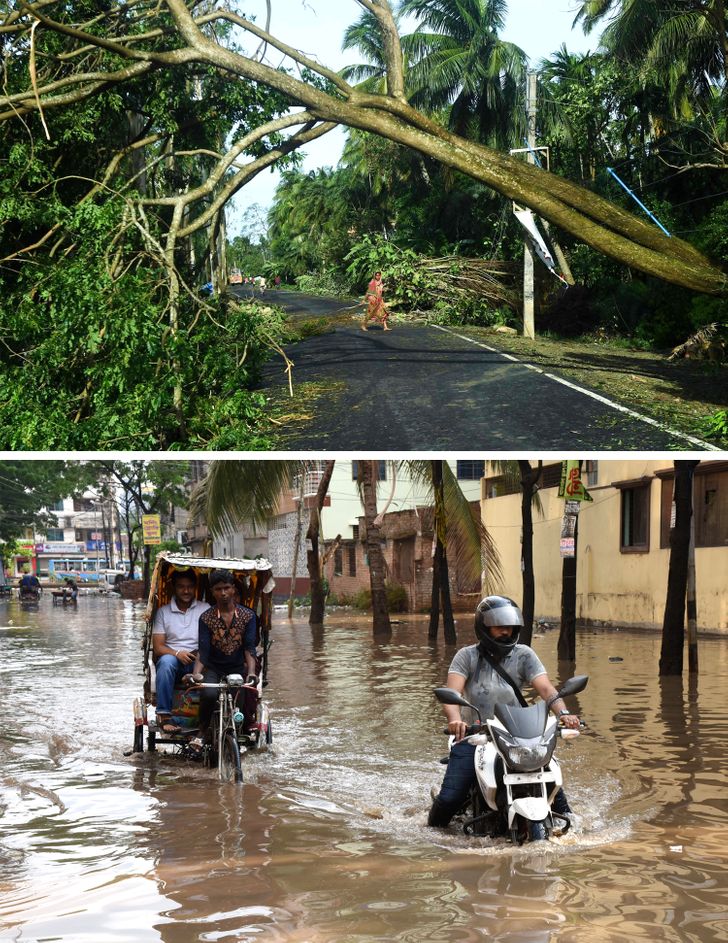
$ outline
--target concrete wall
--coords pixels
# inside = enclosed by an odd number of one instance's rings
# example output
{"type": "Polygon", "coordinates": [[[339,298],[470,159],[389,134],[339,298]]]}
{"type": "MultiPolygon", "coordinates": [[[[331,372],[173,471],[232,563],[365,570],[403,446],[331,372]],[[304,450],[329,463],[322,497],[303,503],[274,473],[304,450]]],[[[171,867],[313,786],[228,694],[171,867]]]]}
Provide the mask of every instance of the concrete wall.
{"type": "MultiPolygon", "coordinates": [[[[385,514],[381,528],[388,583],[401,585],[407,593],[409,612],[429,612],[431,601],[433,524],[431,508],[420,508],[385,514]]],[[[325,574],[334,596],[354,596],[357,592],[371,588],[364,541],[366,530],[364,517],[358,519],[361,540],[342,541],[343,559],[342,575],[335,575],[335,555],[331,555],[325,567],[325,574]],[[349,547],[354,547],[356,572],[352,577],[349,571],[349,547]]],[[[474,587],[472,593],[459,592],[457,574],[454,562],[450,561],[449,569],[451,598],[454,610],[473,611],[481,597],[480,590],[474,587]]]]}
{"type": "MultiPolygon", "coordinates": [[[[597,485],[589,488],[594,503],[583,505],[580,513],[577,558],[577,616],[582,622],[659,629],[662,625],[670,549],[660,547],[660,526],[662,482],[654,473],[670,469],[670,460],[599,460],[597,485]],[[621,492],[612,483],[644,477],[650,478],[650,532],[648,552],[620,552],[620,524],[621,492]]],[[[562,560],[558,551],[564,502],[558,496],[556,487],[540,491],[544,515],[534,514],[534,565],[536,580],[535,616],[559,622],[562,560]]],[[[498,545],[504,577],[500,590],[520,602],[522,591],[520,494],[481,500],[483,521],[498,545]]],[[[697,547],[696,555],[698,625],[701,629],[728,634],[728,535],[726,546],[697,547]]],[[[723,478],[728,488],[727,469],[723,478]]]]}

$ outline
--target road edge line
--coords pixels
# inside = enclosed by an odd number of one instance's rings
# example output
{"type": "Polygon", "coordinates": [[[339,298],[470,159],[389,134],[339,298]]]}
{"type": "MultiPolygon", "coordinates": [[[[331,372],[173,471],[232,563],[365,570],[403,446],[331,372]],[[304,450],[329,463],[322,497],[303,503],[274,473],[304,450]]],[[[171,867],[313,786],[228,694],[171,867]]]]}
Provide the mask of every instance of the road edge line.
{"type": "Polygon", "coordinates": [[[552,374],[533,364],[525,363],[517,357],[469,337],[460,334],[442,325],[432,324],[430,326],[470,343],[495,353],[504,358],[529,369],[600,402],[614,409],[653,426],[662,431],[698,446],[704,450],[720,452],[721,448],[674,429],[660,422],[613,401],[595,392],[582,387],[562,377],[552,374]]]}

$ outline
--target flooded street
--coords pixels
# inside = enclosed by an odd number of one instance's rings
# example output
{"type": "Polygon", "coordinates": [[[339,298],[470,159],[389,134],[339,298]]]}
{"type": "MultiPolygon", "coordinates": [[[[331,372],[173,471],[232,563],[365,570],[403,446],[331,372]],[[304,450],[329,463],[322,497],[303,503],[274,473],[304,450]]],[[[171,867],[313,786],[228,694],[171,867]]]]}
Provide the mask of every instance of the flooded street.
{"type": "MultiPolygon", "coordinates": [[[[554,631],[533,641],[553,681],[577,672],[591,675],[588,689],[573,701],[589,726],[582,736],[559,747],[566,789],[578,821],[564,838],[522,848],[425,827],[430,788],[441,781],[446,746],[441,709],[430,693],[443,680],[454,649],[427,644],[425,620],[403,617],[388,644],[373,644],[368,621],[344,611],[332,613],[325,628],[311,631],[303,615],[289,623],[282,612],[274,613],[268,694],[274,735],[271,752],[243,757],[244,785],[218,784],[214,772],[159,752],[123,756],[132,746],[132,699],[142,692],[142,606],[117,599],[81,596],[77,611],[59,609],[44,597],[37,611],[22,611],[16,601],[0,602],[2,728],[0,732],[0,939],[11,941],[166,941],[302,941],[338,943],[361,941],[496,941],[500,943],[571,943],[575,941],[716,941],[728,939],[728,769],[726,765],[728,658],[725,640],[701,641],[698,684],[657,678],[658,636],[586,631],[578,637],[576,666],[558,666],[554,631]]],[[[471,643],[470,619],[459,622],[460,644],[471,643]]]]}

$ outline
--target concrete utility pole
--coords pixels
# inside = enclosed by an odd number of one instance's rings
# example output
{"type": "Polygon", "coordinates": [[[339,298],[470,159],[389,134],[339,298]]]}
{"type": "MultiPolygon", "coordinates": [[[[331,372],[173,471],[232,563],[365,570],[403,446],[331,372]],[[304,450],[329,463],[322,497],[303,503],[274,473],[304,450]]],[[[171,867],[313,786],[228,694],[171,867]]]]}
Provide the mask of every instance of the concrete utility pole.
{"type": "MultiPolygon", "coordinates": [[[[535,279],[534,252],[527,237],[524,241],[523,309],[523,336],[535,340],[535,279]]],[[[527,120],[527,140],[529,148],[526,158],[529,163],[535,164],[537,97],[537,73],[530,70],[527,74],[527,94],[526,98],[527,120]]]]}

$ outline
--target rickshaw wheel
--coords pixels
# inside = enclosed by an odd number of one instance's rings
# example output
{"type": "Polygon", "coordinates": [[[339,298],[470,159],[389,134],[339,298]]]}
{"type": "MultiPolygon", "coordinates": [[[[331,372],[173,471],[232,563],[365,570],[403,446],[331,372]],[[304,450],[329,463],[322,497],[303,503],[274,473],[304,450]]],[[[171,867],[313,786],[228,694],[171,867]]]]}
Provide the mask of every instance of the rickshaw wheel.
{"type": "Polygon", "coordinates": [[[156,748],[156,732],[149,729],[147,739],[147,750],[150,752],[154,752],[156,748]]]}
{"type": "Polygon", "coordinates": [[[135,725],[133,739],[133,748],[132,752],[136,753],[139,752],[143,752],[144,747],[143,742],[143,725],[135,725]]]}
{"type": "Polygon", "coordinates": [[[236,740],[232,734],[228,733],[224,738],[222,748],[221,779],[226,782],[232,782],[241,783],[243,780],[239,748],[236,740]]]}
{"type": "Polygon", "coordinates": [[[265,733],[265,741],[267,745],[271,745],[273,740],[272,724],[270,720],[269,720],[266,726],[265,733]]]}

